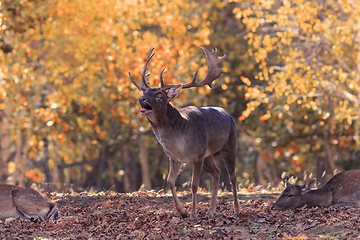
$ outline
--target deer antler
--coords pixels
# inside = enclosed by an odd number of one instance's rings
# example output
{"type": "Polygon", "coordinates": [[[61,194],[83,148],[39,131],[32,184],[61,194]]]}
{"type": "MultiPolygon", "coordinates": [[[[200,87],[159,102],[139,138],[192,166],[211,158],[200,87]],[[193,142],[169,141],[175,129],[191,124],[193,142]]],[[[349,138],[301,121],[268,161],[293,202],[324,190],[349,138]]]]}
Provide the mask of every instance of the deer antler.
{"type": "Polygon", "coordinates": [[[133,78],[129,70],[128,72],[132,82],[139,90],[144,91],[149,88],[152,88],[149,85],[147,78],[148,75],[149,77],[149,74],[146,74],[147,68],[147,66],[150,60],[155,54],[156,53],[152,53],[154,49],[155,48],[150,48],[149,53],[147,57],[146,62],[144,67],[141,71],[142,74],[141,81],[140,85],[137,84],[133,78]]]}
{"type": "MultiPolygon", "coordinates": [[[[226,54],[218,60],[217,53],[217,49],[213,50],[210,52],[204,48],[200,47],[205,53],[207,60],[208,69],[206,73],[205,78],[200,82],[196,82],[197,73],[198,73],[197,69],[195,70],[192,81],[189,83],[183,84],[183,89],[187,88],[196,87],[201,87],[207,85],[211,88],[212,88],[212,82],[218,78],[220,77],[223,72],[223,69],[219,67],[223,61],[226,57],[226,54]]],[[[165,69],[166,68],[163,68],[160,74],[161,88],[166,90],[169,89],[175,85],[168,85],[164,83],[162,75],[165,69]]]]}

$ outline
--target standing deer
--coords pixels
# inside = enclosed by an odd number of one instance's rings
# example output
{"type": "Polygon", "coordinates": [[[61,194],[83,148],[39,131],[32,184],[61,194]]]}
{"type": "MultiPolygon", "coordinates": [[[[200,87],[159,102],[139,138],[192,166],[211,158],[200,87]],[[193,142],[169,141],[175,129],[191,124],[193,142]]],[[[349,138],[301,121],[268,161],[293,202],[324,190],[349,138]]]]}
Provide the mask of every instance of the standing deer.
{"type": "Polygon", "coordinates": [[[313,206],[325,207],[336,204],[351,206],[360,206],[360,170],[351,170],[347,171],[341,172],[334,176],[323,186],[315,190],[310,190],[312,183],[309,183],[302,186],[294,185],[286,181],[286,187],[285,189],[277,200],[271,207],[271,209],[279,209],[284,210],[303,207],[305,205],[308,207],[315,207],[313,206]]]}
{"type": "Polygon", "coordinates": [[[38,219],[42,220],[55,220],[58,216],[58,211],[54,203],[48,201],[38,192],[30,188],[24,188],[17,186],[4,184],[0,184],[0,219],[11,218],[15,218],[19,217],[23,219],[28,219],[33,221],[38,219]]]}
{"type": "Polygon", "coordinates": [[[149,52],[145,65],[142,71],[141,83],[137,84],[133,78],[129,70],[129,75],[133,83],[144,95],[138,100],[141,106],[140,113],[146,117],[150,123],[155,134],[164,151],[169,158],[170,164],[170,168],[167,181],[172,193],[176,209],[184,218],[189,215],[177,197],[175,186],[175,180],[183,163],[189,165],[193,165],[193,171],[191,187],[192,191],[192,205],[191,216],[196,218],[196,195],[199,183],[200,174],[203,169],[210,173],[212,180],[211,202],[207,215],[213,217],[216,207],[216,200],[220,175],[220,170],[215,163],[215,159],[222,159],[225,163],[231,179],[235,214],[239,214],[240,209],[237,197],[237,182],[235,173],[236,157],[236,148],[237,140],[236,136],[235,123],[231,115],[225,110],[221,108],[211,107],[204,107],[200,108],[192,106],[178,109],[169,102],[183,89],[208,85],[212,88],[212,83],[215,79],[219,78],[223,71],[220,66],[226,56],[218,59],[217,54],[217,50],[210,52],[202,48],[206,55],[208,65],[208,69],[204,79],[200,82],[196,82],[197,70],[195,72],[192,81],[186,84],[170,85],[165,84],[162,76],[165,69],[164,67],[160,74],[160,80],[161,84],[160,88],[151,88],[148,83],[147,78],[147,66],[149,61],[154,55],[152,47],[149,52]]]}

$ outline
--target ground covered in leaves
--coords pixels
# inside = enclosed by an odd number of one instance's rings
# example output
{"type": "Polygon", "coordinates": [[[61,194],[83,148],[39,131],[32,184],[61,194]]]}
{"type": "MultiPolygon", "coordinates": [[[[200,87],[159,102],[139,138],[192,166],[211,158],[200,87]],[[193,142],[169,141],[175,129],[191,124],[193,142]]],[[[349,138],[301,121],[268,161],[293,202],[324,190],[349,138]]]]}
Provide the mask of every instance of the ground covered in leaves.
{"type": "MultiPolygon", "coordinates": [[[[204,190],[199,192],[198,216],[194,219],[189,218],[185,219],[181,218],[180,214],[174,211],[171,195],[162,190],[158,191],[138,192],[127,194],[123,194],[112,192],[105,192],[95,193],[91,192],[75,193],[47,193],[48,198],[57,203],[61,217],[57,220],[46,222],[34,222],[17,219],[10,221],[0,221],[0,239],[153,239],[353,239],[360,236],[360,207],[349,207],[333,206],[326,208],[301,209],[285,211],[273,211],[269,208],[278,195],[252,192],[247,194],[239,194],[242,211],[240,216],[234,216],[232,206],[232,195],[226,192],[219,193],[217,209],[214,217],[210,219],[206,218],[206,212],[209,205],[210,193],[204,190]]],[[[191,192],[179,192],[180,198],[188,210],[191,211],[191,192]]]]}

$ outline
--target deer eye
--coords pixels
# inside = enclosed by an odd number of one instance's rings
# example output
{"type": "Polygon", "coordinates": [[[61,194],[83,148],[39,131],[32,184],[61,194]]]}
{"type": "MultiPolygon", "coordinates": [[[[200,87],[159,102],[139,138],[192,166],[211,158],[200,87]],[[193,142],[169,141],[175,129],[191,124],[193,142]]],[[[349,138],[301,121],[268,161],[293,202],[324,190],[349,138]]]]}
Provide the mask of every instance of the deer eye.
{"type": "Polygon", "coordinates": [[[290,194],[286,197],[291,198],[295,195],[291,194],[290,194]]]}
{"type": "Polygon", "coordinates": [[[163,99],[163,95],[162,94],[158,94],[156,97],[156,101],[162,101],[163,99]]]}

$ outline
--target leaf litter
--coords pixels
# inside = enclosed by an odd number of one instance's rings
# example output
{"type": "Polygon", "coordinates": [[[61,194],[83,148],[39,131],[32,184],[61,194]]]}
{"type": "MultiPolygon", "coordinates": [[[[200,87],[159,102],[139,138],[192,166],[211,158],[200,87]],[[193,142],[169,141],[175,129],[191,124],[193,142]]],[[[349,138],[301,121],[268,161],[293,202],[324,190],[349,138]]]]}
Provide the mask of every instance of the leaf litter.
{"type": "MultiPolygon", "coordinates": [[[[73,193],[47,193],[48,198],[56,202],[60,213],[60,218],[56,220],[47,222],[35,222],[19,219],[0,221],[0,239],[7,239],[155,239],[352,239],[360,237],[360,207],[331,206],[326,208],[306,208],[284,211],[274,211],[269,209],[277,195],[271,194],[259,194],[255,192],[247,194],[239,194],[241,207],[242,208],[240,216],[233,216],[232,194],[223,191],[218,198],[217,210],[213,218],[206,217],[210,197],[209,192],[200,190],[198,200],[197,218],[188,218],[184,219],[174,210],[172,196],[163,190],[157,192],[153,190],[148,192],[116,193],[111,191],[97,193],[91,192],[73,193]]],[[[181,199],[188,211],[191,212],[191,192],[184,191],[179,193],[181,199]]]]}

